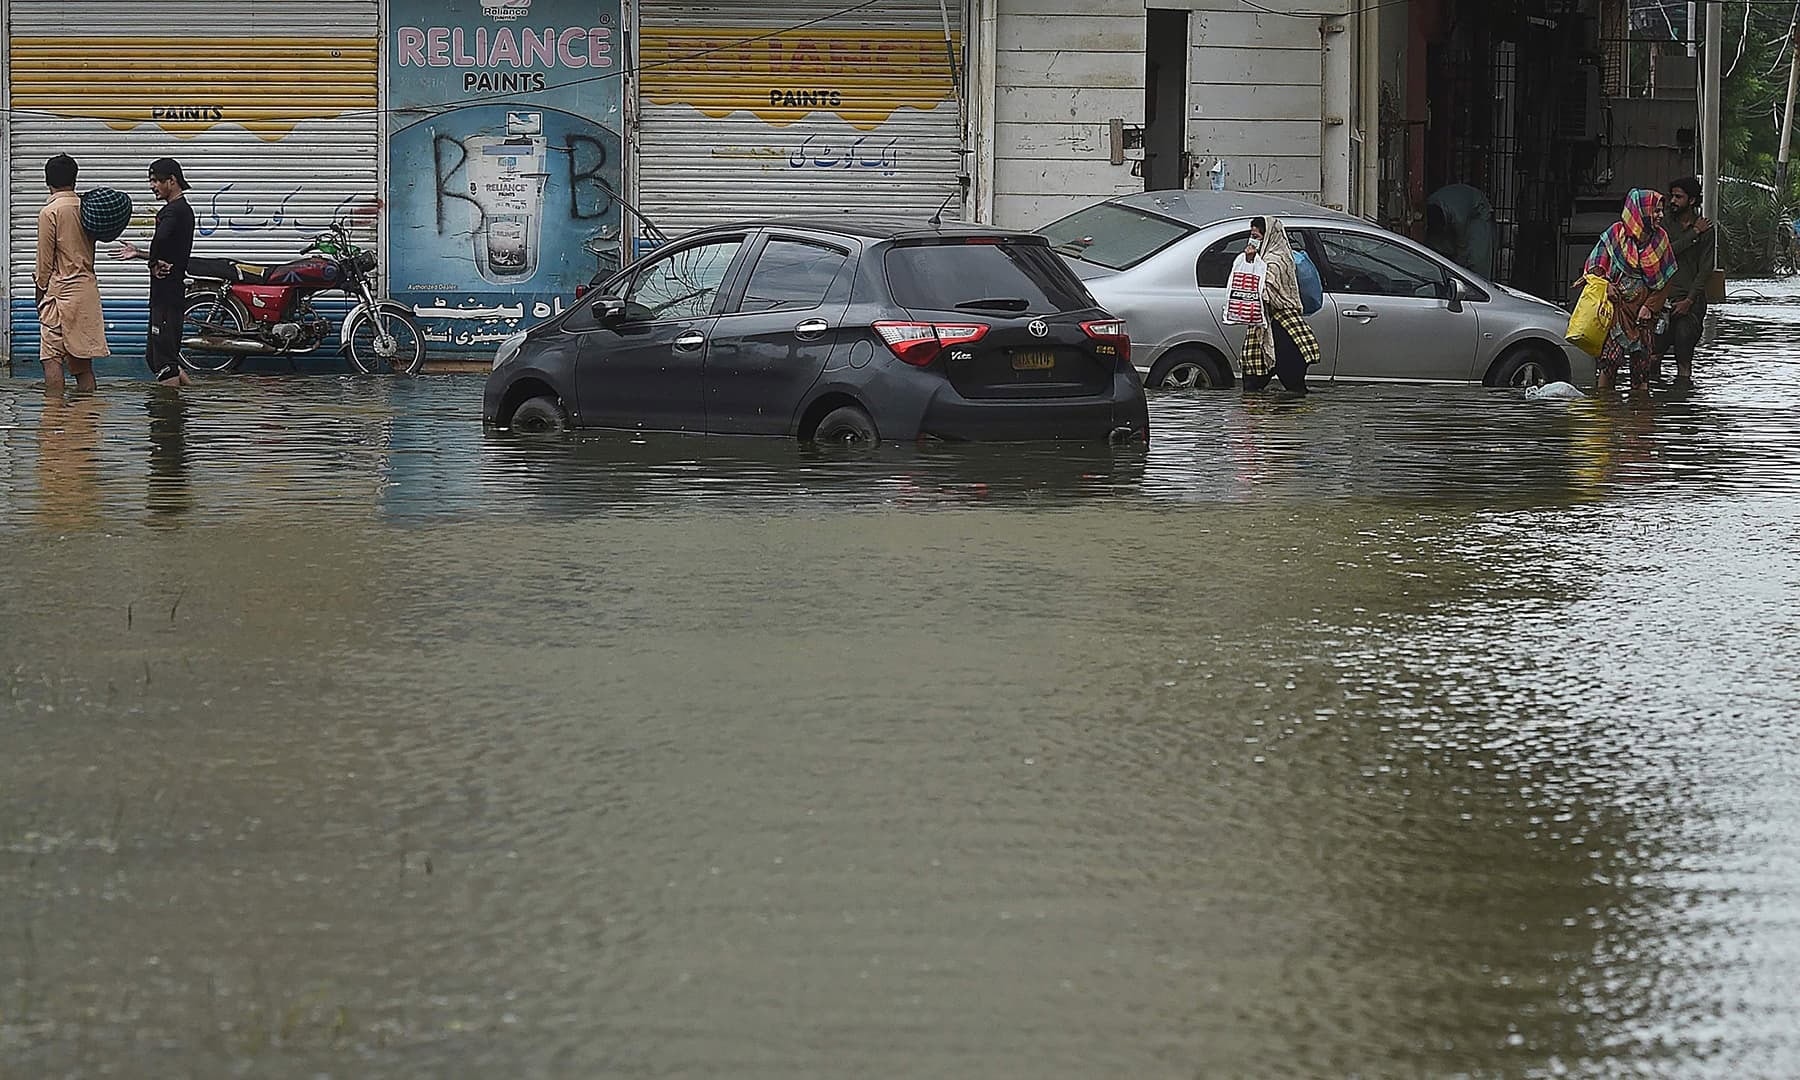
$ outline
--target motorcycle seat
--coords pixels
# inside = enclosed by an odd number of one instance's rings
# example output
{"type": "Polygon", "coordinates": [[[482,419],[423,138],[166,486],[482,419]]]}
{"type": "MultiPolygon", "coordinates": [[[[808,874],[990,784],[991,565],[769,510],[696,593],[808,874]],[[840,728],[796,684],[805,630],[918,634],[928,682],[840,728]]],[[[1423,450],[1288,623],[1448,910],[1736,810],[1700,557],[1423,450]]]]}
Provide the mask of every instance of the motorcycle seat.
{"type": "Polygon", "coordinates": [[[189,259],[188,276],[200,280],[219,281],[231,284],[262,284],[267,282],[268,270],[266,266],[245,263],[230,259],[199,257],[193,257],[189,259]]]}

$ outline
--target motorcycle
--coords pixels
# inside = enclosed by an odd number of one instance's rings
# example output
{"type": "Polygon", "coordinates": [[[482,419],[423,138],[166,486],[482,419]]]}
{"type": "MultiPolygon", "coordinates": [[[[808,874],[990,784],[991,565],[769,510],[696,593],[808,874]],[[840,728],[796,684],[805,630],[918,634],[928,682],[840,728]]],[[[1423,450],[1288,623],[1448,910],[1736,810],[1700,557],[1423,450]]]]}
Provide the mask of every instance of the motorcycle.
{"type": "Polygon", "coordinates": [[[245,356],[298,356],[316,352],[332,337],[332,322],[313,308],[314,296],[340,290],[355,302],[338,329],[342,350],[359,373],[418,374],[424,363],[426,343],[422,330],[407,306],[375,295],[376,255],[354,243],[344,222],[338,221],[306,247],[300,259],[270,268],[228,259],[190,258],[180,361],[189,371],[220,374],[235,369],[245,356]]]}

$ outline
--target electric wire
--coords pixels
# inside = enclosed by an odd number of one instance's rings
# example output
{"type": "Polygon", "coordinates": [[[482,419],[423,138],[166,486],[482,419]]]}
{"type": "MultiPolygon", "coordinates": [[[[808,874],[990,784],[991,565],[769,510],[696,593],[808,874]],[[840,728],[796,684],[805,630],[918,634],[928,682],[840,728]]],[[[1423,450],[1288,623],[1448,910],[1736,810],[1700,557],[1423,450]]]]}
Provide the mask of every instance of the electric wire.
{"type": "Polygon", "coordinates": [[[1743,24],[1735,56],[1731,65],[1724,73],[1724,77],[1728,78],[1734,73],[1738,63],[1742,60],[1749,35],[1751,10],[1750,0],[1744,0],[1745,6],[1743,24]]]}

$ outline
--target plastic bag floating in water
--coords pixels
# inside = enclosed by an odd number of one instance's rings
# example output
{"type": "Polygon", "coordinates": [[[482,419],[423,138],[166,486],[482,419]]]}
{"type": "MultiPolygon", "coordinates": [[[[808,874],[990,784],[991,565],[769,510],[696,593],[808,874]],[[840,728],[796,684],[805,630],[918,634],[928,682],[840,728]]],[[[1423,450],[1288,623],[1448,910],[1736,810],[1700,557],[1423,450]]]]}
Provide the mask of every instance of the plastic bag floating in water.
{"type": "Polygon", "coordinates": [[[1559,381],[1539,386],[1527,387],[1523,396],[1528,400],[1582,400],[1586,396],[1576,387],[1569,383],[1559,381]]]}

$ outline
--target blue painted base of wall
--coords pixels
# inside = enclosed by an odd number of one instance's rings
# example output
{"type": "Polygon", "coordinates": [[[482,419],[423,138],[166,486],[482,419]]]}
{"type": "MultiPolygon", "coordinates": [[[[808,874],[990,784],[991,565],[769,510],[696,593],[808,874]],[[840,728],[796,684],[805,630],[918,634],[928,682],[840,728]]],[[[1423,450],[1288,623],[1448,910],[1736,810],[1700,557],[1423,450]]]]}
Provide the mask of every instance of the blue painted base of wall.
{"type": "MultiPolygon", "coordinates": [[[[112,354],[96,363],[96,371],[100,376],[150,378],[144,355],[148,331],[148,304],[147,300],[108,302],[105,306],[107,341],[112,354]]],[[[244,374],[327,374],[348,373],[354,370],[339,350],[340,343],[334,338],[317,352],[295,357],[245,357],[236,370],[244,374]]],[[[34,302],[15,298],[10,306],[11,354],[15,377],[26,376],[39,366],[40,328],[34,302]]],[[[319,315],[339,324],[352,306],[347,302],[316,304],[319,315]]]]}

